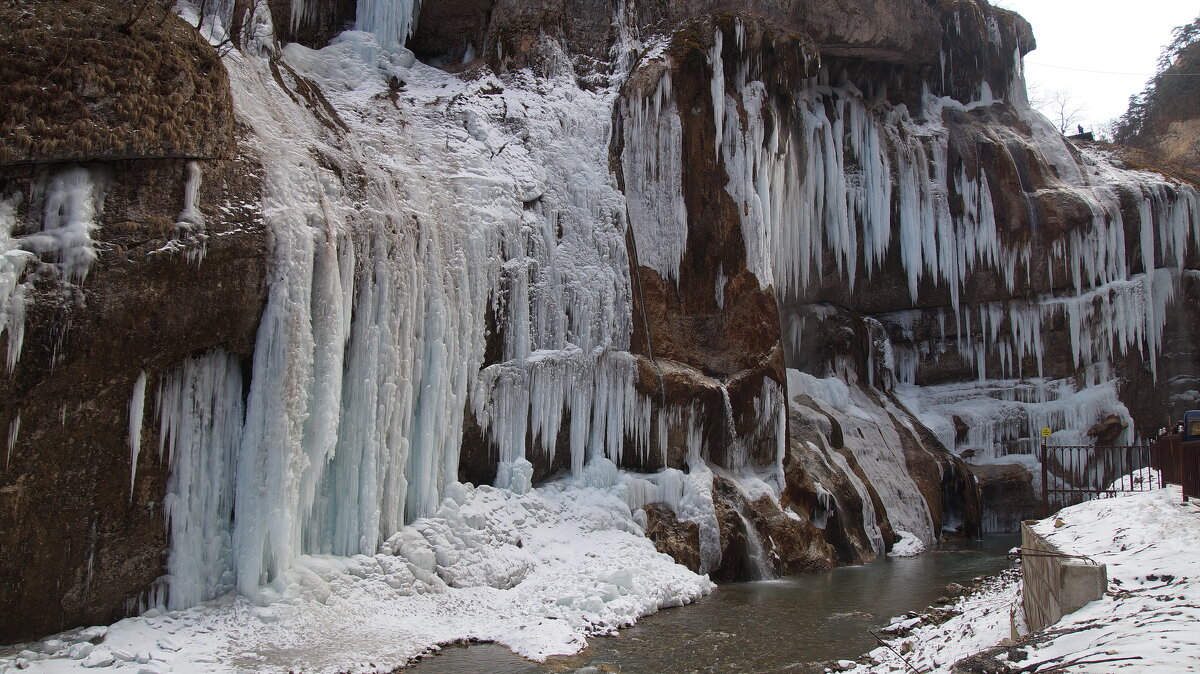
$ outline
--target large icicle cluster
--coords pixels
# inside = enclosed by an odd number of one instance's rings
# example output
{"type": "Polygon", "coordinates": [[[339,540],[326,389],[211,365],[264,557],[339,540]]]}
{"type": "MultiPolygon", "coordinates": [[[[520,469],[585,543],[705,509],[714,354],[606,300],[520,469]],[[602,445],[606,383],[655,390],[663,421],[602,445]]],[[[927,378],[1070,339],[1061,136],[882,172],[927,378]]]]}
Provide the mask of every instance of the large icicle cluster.
{"type": "MultiPolygon", "coordinates": [[[[166,453],[170,474],[165,507],[170,536],[167,584],[167,606],[172,609],[183,609],[228,591],[233,586],[233,563],[229,524],[233,512],[235,466],[243,416],[242,399],[242,373],[237,358],[223,352],[211,352],[188,360],[164,376],[159,384],[157,400],[160,423],[160,458],[166,453]]],[[[146,382],[144,373],[135,385],[134,400],[144,393],[146,382]]],[[[134,415],[131,410],[131,434],[134,430],[134,415]]],[[[140,408],[136,417],[140,431],[140,408]]]]}
{"type": "MultiPolygon", "coordinates": [[[[1069,280],[1071,291],[1053,289],[1022,299],[969,305],[962,293],[967,279],[982,271],[994,273],[1012,295],[1021,276],[1030,283],[1035,260],[1028,239],[1006,243],[1000,235],[986,170],[963,159],[951,166],[944,110],[966,113],[1004,103],[983,82],[974,101],[962,102],[924,92],[921,109],[913,112],[866,93],[848,79],[830,83],[826,69],[793,92],[794,108],[784,108],[753,75],[753,57],[742,53],[743,29],[737,24],[737,59],[721,58],[724,33],[718,28],[711,60],[718,143],[730,176],[726,191],[740,204],[750,268],[764,285],[773,285],[781,301],[804,297],[805,291],[828,275],[823,263],[832,258],[847,287],[854,289],[860,276],[877,273],[890,249],[896,246],[913,302],[926,282],[949,292],[949,306],[877,316],[897,343],[887,345],[888,369],[899,382],[914,383],[919,362],[955,351],[973,365],[978,379],[1042,377],[1048,325],[1065,320],[1075,367],[1085,374],[1082,387],[1104,384],[1111,378],[1114,357],[1140,352],[1154,373],[1170,302],[1174,299],[1187,249],[1200,245],[1200,199],[1193,187],[1152,174],[1114,169],[1106,158],[1088,150],[1077,159],[1062,137],[1025,104],[1019,54],[1014,55],[1014,80],[1008,101],[1032,130],[1026,138],[996,124],[991,132],[1028,150],[1056,172],[1047,191],[1082,204],[1091,214],[1091,226],[1069,230],[1040,251],[1051,274],[1064,268],[1070,279],[1049,279],[1052,289],[1069,280]],[[912,340],[914,323],[935,320],[940,332],[925,340],[912,340]],[[1138,219],[1130,228],[1121,205],[1133,201],[1138,219]],[[1125,241],[1129,229],[1138,232],[1136,241],[1125,241]]],[[[1059,396],[1037,386],[1038,397],[1054,408],[1059,396]]],[[[793,339],[803,340],[803,330],[784,326],[793,339]]],[[[1035,420],[1054,416],[1048,411],[1032,415],[1035,420]]]]}
{"type": "MultiPolygon", "coordinates": [[[[415,27],[421,0],[357,0],[355,29],[375,34],[382,48],[393,51],[403,48],[415,27]]],[[[308,0],[292,0],[309,4],[308,0]]]]}
{"type": "MultiPolygon", "coordinates": [[[[975,449],[973,461],[979,463],[1022,463],[1028,466],[1036,466],[1034,434],[1029,429],[1055,428],[1053,443],[1073,445],[1090,444],[1085,430],[1108,413],[1116,413],[1129,425],[1129,414],[1118,398],[1116,381],[1108,380],[1080,388],[1073,379],[1045,380],[1035,378],[1030,380],[1004,379],[920,387],[908,385],[898,387],[897,391],[908,407],[919,413],[923,423],[936,433],[945,446],[975,449]],[[959,440],[953,419],[956,415],[967,428],[964,437],[959,440]]],[[[1123,441],[1132,441],[1133,435],[1131,427],[1122,436],[1123,441]]]]}
{"type": "Polygon", "coordinates": [[[652,269],[666,279],[678,281],[678,270],[687,242],[687,213],[682,193],[683,151],[682,123],[672,95],[671,75],[668,69],[661,77],[651,94],[637,97],[630,102],[625,121],[625,145],[622,157],[626,196],[639,265],[652,269]]]}
{"type": "MultiPolygon", "coordinates": [[[[625,204],[607,164],[615,91],[585,92],[568,76],[544,81],[527,74],[469,82],[417,63],[404,51],[381,49],[375,35],[349,30],[320,52],[289,44],[282,54],[290,69],[273,74],[268,62],[235,53],[227,58],[238,115],[252,130],[248,146],[264,160],[263,212],[273,234],[273,262],[235,457],[197,465],[188,485],[226,485],[228,495],[202,501],[229,513],[180,508],[172,532],[223,523],[230,549],[199,554],[180,542],[170,558],[194,557],[171,572],[170,605],[179,606],[207,597],[231,581],[245,594],[268,601],[286,591],[286,572],[301,554],[370,555],[405,524],[436,511],[446,490],[456,485],[465,414],[471,414],[498,456],[498,486],[526,491],[532,474],[527,449],[570,452],[572,475],[584,481],[586,464],[621,461],[625,446],[648,452],[653,433],[665,438],[669,414],[652,419],[651,402],[636,392],[637,362],[628,352],[631,324],[629,264],[625,249],[625,204]],[[296,103],[300,75],[323,89],[332,107],[311,109],[296,103]],[[386,95],[389,76],[405,80],[406,105],[393,105],[386,95]],[[334,136],[328,130],[342,123],[348,132],[334,136]],[[362,184],[338,177],[362,174],[362,184]],[[565,426],[568,447],[557,446],[565,426]]],[[[203,390],[207,415],[230,420],[242,414],[240,386],[203,390]]],[[[705,520],[695,497],[686,516],[705,520]]],[[[173,460],[173,475],[190,464],[173,460]]],[[[206,359],[192,369],[218,367],[206,359]]]]}
{"type": "MultiPolygon", "coordinates": [[[[822,261],[830,254],[849,287],[854,288],[859,273],[876,271],[891,247],[897,244],[912,299],[925,278],[949,290],[956,334],[970,334],[970,313],[963,307],[962,286],[969,276],[983,268],[997,272],[1011,294],[1022,266],[1029,275],[1032,255],[1027,243],[1006,245],[1000,239],[986,173],[964,161],[950,167],[943,109],[966,111],[1001,103],[984,83],[978,100],[964,103],[926,93],[918,116],[863,93],[850,82],[829,83],[824,70],[795,92],[796,108],[781,110],[767,96],[763,82],[749,79],[749,61],[737,62],[732,80],[725,77],[726,61],[713,57],[714,105],[730,178],[726,189],[740,205],[750,266],[764,285],[774,284],[781,296],[797,295],[825,273],[822,261]],[[960,213],[950,212],[951,196],[961,200],[960,213]],[[745,109],[744,117],[723,111],[745,109]]],[[[1030,113],[1033,140],[1020,140],[1056,169],[1063,183],[1058,187],[1085,205],[1092,212],[1092,228],[1072,231],[1045,252],[1052,270],[1056,260],[1067,259],[1075,292],[1070,299],[1051,296],[1043,301],[1042,314],[1065,311],[1072,319],[1077,363],[1105,359],[1108,351],[1141,347],[1152,360],[1161,340],[1162,310],[1174,290],[1160,270],[1181,267],[1188,245],[1200,245],[1200,202],[1194,189],[1152,174],[1113,170],[1102,156],[1084,155],[1081,170],[1059,134],[1046,131],[1047,121],[1030,113]],[[1121,208],[1121,196],[1137,200],[1141,268],[1129,268],[1121,208]],[[1113,305],[1114,322],[1092,328],[1086,308],[1096,296],[1113,305]]],[[[1010,350],[1036,350],[1041,342],[1030,331],[1028,315],[1012,317],[1010,350]]],[[[998,329],[994,308],[978,310],[998,329]]],[[[1019,358],[1007,360],[1019,368],[1019,358]]]]}
{"type": "MultiPolygon", "coordinates": [[[[736,115],[724,115],[724,146],[731,177],[726,190],[742,206],[744,235],[752,269],[763,285],[774,285],[782,297],[800,293],[824,274],[824,260],[830,253],[847,285],[853,288],[861,271],[868,275],[879,269],[890,247],[898,243],[913,300],[924,277],[948,286],[954,307],[958,306],[964,281],[977,265],[1001,266],[1002,253],[986,176],[971,177],[963,166],[952,172],[947,159],[947,130],[939,124],[942,100],[928,96],[924,120],[915,120],[905,111],[868,98],[849,81],[831,86],[824,71],[796,92],[797,108],[779,111],[768,99],[762,82],[734,80],[738,99],[727,93],[726,108],[747,110],[745,123],[736,115]],[[962,213],[954,216],[949,209],[949,184],[963,197],[962,213]],[[791,118],[801,120],[796,128],[784,122],[791,118]]],[[[1015,286],[1015,264],[1002,270],[1010,291],[1015,286]]],[[[1017,250],[1017,257],[1027,259],[1029,253],[1017,250]]]]}

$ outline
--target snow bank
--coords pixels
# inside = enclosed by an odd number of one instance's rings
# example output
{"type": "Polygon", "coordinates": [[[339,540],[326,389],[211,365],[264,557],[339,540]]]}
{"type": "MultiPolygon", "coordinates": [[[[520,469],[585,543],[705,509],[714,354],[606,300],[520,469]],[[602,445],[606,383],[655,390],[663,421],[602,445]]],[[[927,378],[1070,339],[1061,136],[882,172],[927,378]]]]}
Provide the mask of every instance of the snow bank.
{"type": "MultiPolygon", "coordinates": [[[[1200,581],[1200,508],[1194,503],[1182,504],[1179,487],[1095,500],[1065,509],[1033,528],[1065,553],[1087,556],[1108,566],[1109,587],[1104,597],[1063,618],[1050,629],[1032,635],[1015,644],[1015,648],[992,651],[994,671],[1030,671],[1077,664],[1062,671],[1085,671],[1091,674],[1121,671],[1194,672],[1200,652],[1200,581]]],[[[1010,611],[1020,603],[1020,578],[1014,571],[987,580],[979,592],[959,599],[947,611],[936,609],[887,641],[892,649],[881,647],[866,655],[852,671],[873,673],[911,671],[909,664],[925,672],[950,672],[955,662],[999,644],[1011,636],[1010,611]],[[896,651],[904,653],[905,663],[896,651]]]]}
{"type": "Polygon", "coordinates": [[[186,610],[163,612],[156,609],[105,628],[71,631],[34,644],[17,645],[13,655],[0,658],[0,672],[25,666],[33,672],[66,672],[92,668],[126,671],[280,671],[335,672],[389,671],[441,644],[467,640],[495,641],[532,660],[579,652],[591,635],[607,634],[661,608],[684,605],[711,592],[713,584],[657,552],[641,532],[620,492],[564,483],[546,486],[522,495],[489,487],[463,487],[442,503],[434,516],[420,519],[388,539],[381,554],[344,557],[305,555],[288,571],[278,601],[263,607],[231,594],[186,610]]]}
{"type": "Polygon", "coordinates": [[[1200,509],[1195,502],[1183,505],[1180,488],[1174,486],[1156,491],[1089,502],[1060,511],[1057,517],[1041,521],[1033,528],[1065,553],[1086,555],[1108,567],[1109,587],[1105,597],[1060,620],[1055,629],[1068,632],[1035,646],[1030,658],[1040,660],[1111,659],[1108,663],[1088,665],[1086,671],[1100,673],[1133,667],[1142,671],[1193,671],[1200,656],[1200,555],[1200,509]]]}
{"type": "Polygon", "coordinates": [[[924,544],[916,535],[906,531],[896,531],[899,540],[894,545],[888,556],[895,557],[911,557],[916,556],[924,552],[926,548],[924,544]]]}

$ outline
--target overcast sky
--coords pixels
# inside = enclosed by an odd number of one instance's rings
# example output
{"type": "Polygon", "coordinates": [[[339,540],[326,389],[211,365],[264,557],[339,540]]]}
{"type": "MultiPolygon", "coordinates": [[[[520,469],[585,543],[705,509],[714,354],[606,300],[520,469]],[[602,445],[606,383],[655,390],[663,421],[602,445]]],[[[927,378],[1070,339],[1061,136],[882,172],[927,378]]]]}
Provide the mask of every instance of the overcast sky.
{"type": "Polygon", "coordinates": [[[1130,96],[1141,91],[1155,71],[1157,59],[1163,47],[1171,41],[1173,28],[1190,22],[1200,14],[1200,0],[992,0],[992,4],[1017,11],[1032,24],[1038,48],[1025,57],[1027,82],[1045,94],[1056,91],[1068,91],[1071,98],[1085,107],[1080,122],[1086,128],[1099,127],[1124,112],[1130,96]]]}

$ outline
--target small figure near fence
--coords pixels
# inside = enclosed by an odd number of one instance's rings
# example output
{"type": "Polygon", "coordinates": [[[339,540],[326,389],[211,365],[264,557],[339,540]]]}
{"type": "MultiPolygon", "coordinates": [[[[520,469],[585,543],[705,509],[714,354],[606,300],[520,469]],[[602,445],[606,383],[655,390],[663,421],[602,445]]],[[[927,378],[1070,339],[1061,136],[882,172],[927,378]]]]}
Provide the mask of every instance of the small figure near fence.
{"type": "Polygon", "coordinates": [[[1184,436],[1184,441],[1200,441],[1200,411],[1187,411],[1184,416],[1182,432],[1184,436]]]}
{"type": "Polygon", "coordinates": [[[1155,440],[1151,446],[1151,465],[1160,471],[1164,482],[1182,485],[1185,503],[1189,498],[1200,498],[1200,411],[1187,411],[1183,420],[1175,425],[1174,432],[1162,435],[1155,440]]]}

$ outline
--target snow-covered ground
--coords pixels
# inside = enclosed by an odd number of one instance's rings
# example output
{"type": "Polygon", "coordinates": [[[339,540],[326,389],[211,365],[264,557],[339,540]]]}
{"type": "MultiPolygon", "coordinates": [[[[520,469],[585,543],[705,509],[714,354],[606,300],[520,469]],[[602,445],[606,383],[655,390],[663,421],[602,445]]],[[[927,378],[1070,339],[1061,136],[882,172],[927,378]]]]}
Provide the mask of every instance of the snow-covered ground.
{"type": "Polygon", "coordinates": [[[111,625],[72,631],[0,653],[0,673],[22,669],[37,672],[104,671],[109,668],[124,672],[329,671],[388,671],[441,644],[467,640],[495,641],[532,660],[579,652],[590,635],[607,634],[661,608],[686,604],[710,593],[714,584],[657,552],[631,514],[622,485],[599,488],[579,483],[549,485],[522,495],[489,487],[466,487],[446,498],[435,516],[419,520],[385,542],[383,554],[346,557],[304,556],[295,564],[277,601],[264,608],[232,594],[184,611],[152,611],[111,625]]]}
{"type": "MultiPolygon", "coordinates": [[[[993,671],[1088,672],[1200,672],[1200,533],[1200,509],[1195,502],[1183,505],[1179,487],[1096,500],[1068,508],[1037,524],[1034,529],[1066,553],[1084,555],[1106,565],[1110,585],[1104,597],[1067,616],[1043,632],[1030,635],[1010,647],[991,652],[993,671]]],[[[1020,602],[1020,577],[1013,571],[984,582],[977,592],[961,598],[946,610],[896,621],[887,631],[893,636],[848,672],[898,672],[902,671],[949,672],[957,661],[995,646],[1011,636],[1010,611],[1020,602]]]]}

